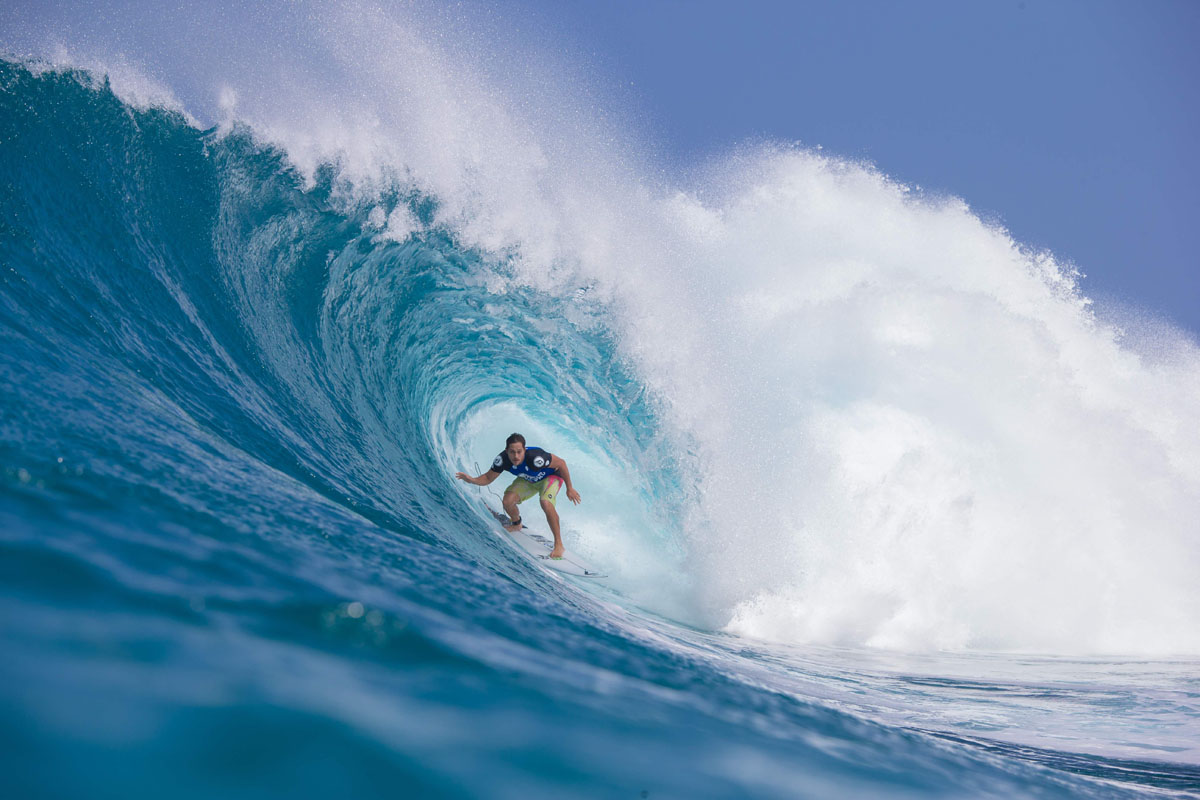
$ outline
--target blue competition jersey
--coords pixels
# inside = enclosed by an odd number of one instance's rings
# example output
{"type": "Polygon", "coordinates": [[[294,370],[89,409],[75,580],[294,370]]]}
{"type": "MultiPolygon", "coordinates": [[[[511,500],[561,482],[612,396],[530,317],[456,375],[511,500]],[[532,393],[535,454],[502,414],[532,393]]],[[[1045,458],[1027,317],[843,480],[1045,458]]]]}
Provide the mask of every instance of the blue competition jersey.
{"type": "Polygon", "coordinates": [[[508,471],[531,482],[539,482],[548,476],[557,474],[557,470],[549,467],[552,457],[550,453],[540,448],[532,447],[526,447],[525,457],[522,463],[518,465],[513,465],[507,454],[507,451],[502,451],[494,461],[490,471],[499,472],[508,471]]]}

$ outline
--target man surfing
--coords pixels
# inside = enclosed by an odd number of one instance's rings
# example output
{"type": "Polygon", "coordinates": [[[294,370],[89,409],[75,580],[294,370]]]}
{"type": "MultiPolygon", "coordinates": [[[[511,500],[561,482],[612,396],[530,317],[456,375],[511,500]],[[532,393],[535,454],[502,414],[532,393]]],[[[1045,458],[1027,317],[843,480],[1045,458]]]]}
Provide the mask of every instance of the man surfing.
{"type": "Polygon", "coordinates": [[[517,476],[503,494],[502,505],[512,523],[503,527],[510,532],[519,531],[523,524],[517,510],[517,504],[538,495],[554,538],[554,545],[549,557],[560,560],[564,553],[556,504],[558,492],[565,485],[568,498],[577,505],[581,502],[580,494],[574,489],[566,461],[538,447],[527,448],[525,437],[517,432],[507,437],[505,450],[496,457],[490,470],[479,476],[472,477],[462,472],[456,473],[456,478],[478,486],[490,485],[504,470],[517,476]]]}

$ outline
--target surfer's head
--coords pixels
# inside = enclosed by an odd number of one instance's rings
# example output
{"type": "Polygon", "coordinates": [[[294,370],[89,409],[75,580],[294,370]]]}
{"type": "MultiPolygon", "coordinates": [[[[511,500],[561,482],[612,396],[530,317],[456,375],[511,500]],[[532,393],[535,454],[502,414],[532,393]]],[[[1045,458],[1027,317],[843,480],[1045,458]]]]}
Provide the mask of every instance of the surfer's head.
{"type": "Polygon", "coordinates": [[[524,436],[518,433],[513,433],[506,439],[506,452],[512,464],[520,465],[524,460],[526,445],[526,441],[524,436]]]}

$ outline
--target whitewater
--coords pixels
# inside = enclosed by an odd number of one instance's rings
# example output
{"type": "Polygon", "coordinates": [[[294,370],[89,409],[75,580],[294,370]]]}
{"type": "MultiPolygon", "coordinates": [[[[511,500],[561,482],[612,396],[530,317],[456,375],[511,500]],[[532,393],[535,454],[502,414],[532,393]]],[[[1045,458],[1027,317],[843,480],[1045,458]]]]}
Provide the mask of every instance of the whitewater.
{"type": "Polygon", "coordinates": [[[683,171],[663,168],[599,84],[537,42],[458,6],[270,4],[232,25],[224,5],[82,22],[78,28],[4,23],[0,80],[0,790],[5,797],[275,796],[598,797],[1200,797],[1200,350],[1187,331],[1090,302],[1080,272],[980,218],[963,199],[925,194],[868,165],[793,143],[752,143],[683,171]],[[580,582],[545,571],[507,545],[484,503],[496,497],[452,478],[486,468],[512,431],[566,459],[584,503],[560,509],[566,546],[610,575],[580,582]]]}

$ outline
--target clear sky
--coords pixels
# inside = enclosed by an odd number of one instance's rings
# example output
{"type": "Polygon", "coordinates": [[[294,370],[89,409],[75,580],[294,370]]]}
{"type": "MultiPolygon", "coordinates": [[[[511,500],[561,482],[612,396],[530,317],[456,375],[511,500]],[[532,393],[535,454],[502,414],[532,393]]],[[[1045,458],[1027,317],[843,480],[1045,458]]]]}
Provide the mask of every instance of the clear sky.
{"type": "Polygon", "coordinates": [[[564,3],[559,0],[501,0],[492,7],[512,21],[546,32],[552,46],[588,62],[646,122],[652,145],[680,169],[756,136],[822,146],[831,153],[872,161],[884,172],[907,183],[962,197],[985,218],[1001,221],[1019,241],[1049,249],[1085,272],[1084,292],[1100,301],[1112,298],[1159,313],[1197,334],[1200,322],[1200,0],[831,0],[822,2],[621,0],[564,3]]]}

